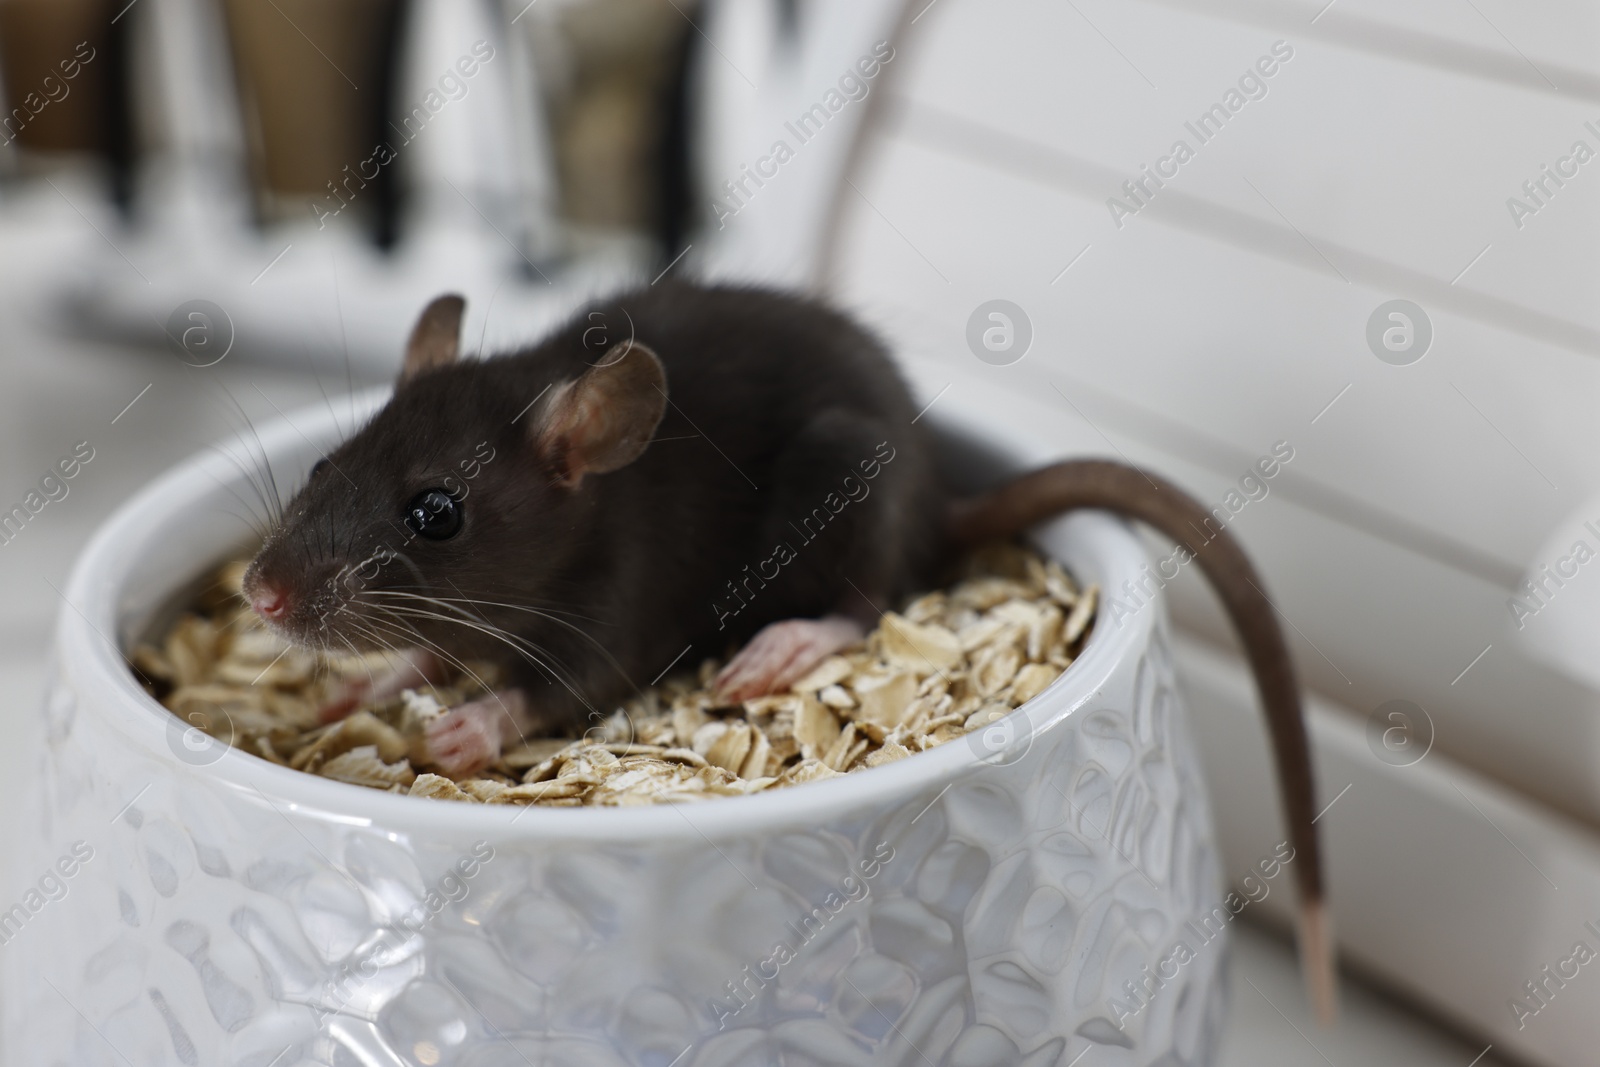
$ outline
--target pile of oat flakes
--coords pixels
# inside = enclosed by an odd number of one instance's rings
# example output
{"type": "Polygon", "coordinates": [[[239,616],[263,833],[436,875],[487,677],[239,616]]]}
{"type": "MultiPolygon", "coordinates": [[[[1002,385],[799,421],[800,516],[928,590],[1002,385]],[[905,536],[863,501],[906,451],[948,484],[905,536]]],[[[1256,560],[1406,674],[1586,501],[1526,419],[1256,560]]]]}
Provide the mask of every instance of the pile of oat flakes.
{"type": "Polygon", "coordinates": [[[708,659],[695,674],[672,677],[621,707],[581,738],[530,739],[504,753],[499,763],[473,777],[454,780],[429,771],[417,758],[424,724],[447,708],[480,695],[497,680],[489,664],[469,664],[473,675],[362,708],[339,722],[322,726],[315,711],[348,683],[384,666],[382,654],[327,656],[288,646],[264,627],[238,595],[244,563],[224,566],[194,612],[184,614],[160,643],[137,647],[131,662],[149,691],[183,721],[250,754],[323,777],[392,792],[470,802],[576,806],[635,805],[737,795],[828,778],[894,761],[950,741],[1005,715],[1051,684],[1081,650],[1094,620],[1097,590],[1080,591],[1061,566],[1021,547],[999,544],[974,555],[953,587],[918,597],[900,613],[889,612],[861,645],[825,660],[785,693],[724,707],[708,688],[721,663],[708,659]]]}

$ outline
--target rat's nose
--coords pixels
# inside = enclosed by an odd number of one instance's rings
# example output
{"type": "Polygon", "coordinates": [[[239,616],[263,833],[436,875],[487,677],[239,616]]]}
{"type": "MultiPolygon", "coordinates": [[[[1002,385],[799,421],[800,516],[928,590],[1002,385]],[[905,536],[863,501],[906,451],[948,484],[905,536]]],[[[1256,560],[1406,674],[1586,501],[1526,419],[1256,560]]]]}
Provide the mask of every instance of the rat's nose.
{"type": "Polygon", "coordinates": [[[251,598],[251,605],[254,611],[263,618],[271,620],[281,619],[289,611],[289,600],[287,594],[279,588],[263,582],[257,584],[257,588],[251,598]]]}

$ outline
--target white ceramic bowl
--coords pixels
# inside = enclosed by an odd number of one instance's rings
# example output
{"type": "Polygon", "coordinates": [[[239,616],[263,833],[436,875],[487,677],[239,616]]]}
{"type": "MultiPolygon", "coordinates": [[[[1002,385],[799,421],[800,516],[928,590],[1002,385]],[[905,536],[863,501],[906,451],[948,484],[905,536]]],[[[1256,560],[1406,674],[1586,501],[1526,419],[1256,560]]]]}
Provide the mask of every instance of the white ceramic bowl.
{"type": "MultiPolygon", "coordinates": [[[[1172,670],[1162,604],[1097,627],[1081,659],[1045,692],[991,730],[900,762],[826,783],[693,805],[619,809],[522,809],[454,804],[382,794],[292,771],[234,751],[202,746],[134,683],[121,655],[200,574],[246,542],[244,476],[223,454],[206,454],[179,467],[136,496],[98,532],[72,575],[57,634],[41,798],[25,830],[27,870],[43,872],[42,890],[0,918],[9,1061],[16,1065],[459,1065],[463,1067],[745,1067],[750,1064],[1065,1067],[1094,1047],[1084,1066],[1209,1064],[1220,1024],[1225,937],[1203,943],[1187,925],[1219,903],[1221,886],[1209,812],[1172,670]],[[1180,941],[1195,951],[1179,965],[1171,954],[1180,941]]],[[[1117,590],[1147,559],[1128,528],[1101,514],[1080,514],[1042,529],[1037,541],[1084,580],[1117,590]]],[[[260,443],[278,471],[299,473],[340,428],[329,411],[308,411],[262,430],[260,443]]],[[[953,400],[943,423],[973,434],[953,400]]]]}

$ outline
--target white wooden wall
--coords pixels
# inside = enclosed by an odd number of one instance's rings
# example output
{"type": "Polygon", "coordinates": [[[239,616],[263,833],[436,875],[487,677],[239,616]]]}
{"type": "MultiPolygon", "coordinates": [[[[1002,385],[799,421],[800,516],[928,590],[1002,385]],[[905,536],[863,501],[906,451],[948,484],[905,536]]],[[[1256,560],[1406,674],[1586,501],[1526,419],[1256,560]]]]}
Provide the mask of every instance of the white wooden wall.
{"type": "MultiPolygon", "coordinates": [[[[891,338],[927,401],[947,386],[985,401],[1032,456],[1119,455],[1163,471],[1212,504],[1278,440],[1292,443],[1296,457],[1232,523],[1264,571],[1307,684],[1315,693],[1325,803],[1351,785],[1322,823],[1333,847],[1335,900],[1347,953],[1382,978],[1534,1063],[1599,1063],[1600,977],[1574,984],[1520,1030],[1509,1008],[1523,981],[1570,951],[1600,906],[1600,692],[1532,655],[1542,619],[1516,634],[1505,602],[1546,541],[1600,492],[1600,309],[1595,301],[1600,199],[1600,6],[1503,0],[1166,0],[936,0],[898,40],[887,106],[848,189],[842,242],[832,264],[793,253],[768,264],[777,278],[822,269],[826,288],[891,338]],[[1432,751],[1412,768],[1387,767],[1366,746],[1366,718],[1392,698],[1421,704],[1436,728],[1432,751]],[[964,339],[970,314],[995,297],[1019,304],[1033,325],[1032,349],[1010,367],[981,363],[964,339]],[[1421,305],[1433,327],[1428,354],[1406,367],[1380,361],[1365,341],[1369,315],[1395,297],[1421,305]],[[1205,145],[1186,129],[1279,41],[1294,53],[1205,145]],[[1135,216],[1116,224],[1106,202],[1182,138],[1197,150],[1135,216]],[[1582,140],[1597,154],[1518,227],[1506,202],[1582,140]]],[[[1197,581],[1176,583],[1176,608],[1227,844],[1242,870],[1274,828],[1261,734],[1221,616],[1197,581]]],[[[777,182],[826,184],[830,160],[797,161],[740,216],[744,246],[809,248],[777,182]]],[[[803,107],[859,43],[834,37],[784,92],[803,107]]],[[[726,93],[747,91],[714,59],[707,78],[726,93]]],[[[1600,565],[1572,581],[1593,583],[1600,598],[1600,565]]]]}

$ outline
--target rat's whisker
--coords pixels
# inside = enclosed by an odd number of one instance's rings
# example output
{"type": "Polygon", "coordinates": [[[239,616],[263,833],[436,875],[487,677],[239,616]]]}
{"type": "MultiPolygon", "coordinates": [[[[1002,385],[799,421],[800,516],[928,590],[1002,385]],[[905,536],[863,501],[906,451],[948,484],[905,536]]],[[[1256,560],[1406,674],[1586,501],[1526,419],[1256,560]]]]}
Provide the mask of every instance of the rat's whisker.
{"type": "MultiPolygon", "coordinates": [[[[491,686],[464,662],[445,651],[441,647],[418,634],[414,633],[410,627],[406,627],[407,636],[414,636],[422,645],[477,682],[487,696],[492,698],[516,729],[519,742],[526,742],[528,738],[523,728],[518,722],[518,717],[506,703],[501,691],[491,686]]],[[[374,626],[385,626],[380,620],[367,616],[367,622],[374,626]]],[[[377,635],[368,632],[369,639],[378,640],[377,635]]]]}
{"type": "Polygon", "coordinates": [[[517,649],[525,649],[523,657],[548,671],[554,680],[562,680],[552,666],[537,656],[551,655],[548,650],[486,622],[480,622],[471,618],[461,618],[415,608],[390,606],[383,609],[394,618],[416,618],[456,624],[475,630],[517,649]]]}
{"type": "Polygon", "coordinates": [[[501,602],[474,599],[465,597],[457,598],[430,597],[396,590],[369,590],[368,596],[389,596],[435,604],[447,610],[456,612],[486,625],[494,625],[480,613],[475,615],[453,606],[458,603],[502,608],[532,614],[566,628],[592,645],[613,669],[637,691],[627,673],[608,648],[594,636],[578,626],[540,609],[501,602]]]}
{"type": "Polygon", "coordinates": [[[476,615],[454,605],[464,604],[482,607],[494,607],[527,613],[564,627],[581,636],[604,652],[604,646],[585,630],[543,609],[500,602],[463,597],[459,598],[433,597],[393,590],[374,590],[368,592],[372,595],[405,598],[437,605],[441,608],[484,621],[481,612],[476,615]]]}
{"type": "Polygon", "coordinates": [[[446,599],[390,590],[365,590],[362,594],[366,597],[393,597],[416,601],[428,604],[434,604],[445,610],[467,618],[487,622],[474,613],[447,603],[446,599]]]}
{"type": "MultiPolygon", "coordinates": [[[[532,610],[536,608],[550,613],[603,625],[610,625],[597,618],[571,610],[558,601],[548,600],[536,600],[523,598],[521,605],[505,605],[517,607],[521,610],[532,610]]],[[[461,603],[476,603],[493,604],[497,602],[481,599],[463,591],[451,580],[448,585],[459,595],[454,598],[445,597],[440,599],[461,603]]],[[[394,586],[382,592],[410,592],[435,588],[432,582],[421,586],[405,585],[394,586]]]]}
{"type": "Polygon", "coordinates": [[[272,521],[276,525],[282,522],[283,499],[277,484],[271,461],[254,422],[226,385],[217,381],[214,386],[222,392],[248,431],[248,437],[241,433],[241,440],[254,441],[255,449],[250,455],[262,486],[263,494],[267,500],[272,521]]]}
{"type": "Polygon", "coordinates": [[[251,513],[251,525],[263,541],[274,520],[272,516],[273,508],[267,498],[265,487],[257,479],[257,471],[241,462],[239,458],[219,445],[211,444],[210,448],[238,470],[259,504],[259,509],[237,493],[232,485],[213,475],[213,480],[251,513]]]}
{"type": "MultiPolygon", "coordinates": [[[[375,688],[377,684],[377,680],[367,659],[346,636],[336,630],[332,630],[333,635],[345,644],[356,657],[368,676],[369,685],[375,688]]],[[[345,611],[342,606],[335,614],[345,611]]],[[[350,613],[353,620],[360,617],[350,613]]]]}
{"type": "MultiPolygon", "coordinates": [[[[536,614],[546,618],[553,622],[560,622],[564,625],[570,625],[555,616],[563,615],[600,625],[609,625],[594,617],[534,602],[514,604],[474,597],[463,594],[457,597],[425,597],[439,603],[456,603],[504,608],[536,614]]],[[[410,595],[420,594],[406,594],[404,590],[384,590],[381,592],[410,595]]]]}
{"type": "Polygon", "coordinates": [[[518,653],[524,660],[547,673],[553,681],[558,682],[587,709],[594,710],[587,697],[574,686],[569,678],[542,657],[552,655],[551,651],[490,624],[480,624],[475,621],[409,607],[390,607],[390,611],[397,614],[455,624],[474,630],[503,643],[518,653]]]}
{"type": "Polygon", "coordinates": [[[242,512],[230,506],[218,506],[215,510],[227,514],[236,519],[259,541],[265,536],[261,517],[249,503],[233,494],[235,499],[244,510],[242,512]]]}
{"type": "MultiPolygon", "coordinates": [[[[436,643],[416,632],[414,628],[397,620],[396,625],[401,626],[406,636],[413,637],[432,653],[438,656],[463,674],[471,678],[489,695],[493,696],[507,714],[511,714],[498,690],[487,682],[464,661],[448,652],[436,643]]],[[[364,621],[374,626],[385,626],[386,632],[393,632],[382,620],[369,616],[363,616],[364,621]]]]}
{"type": "Polygon", "coordinates": [[[379,646],[384,651],[397,655],[402,655],[403,651],[378,633],[367,627],[356,624],[351,624],[352,628],[358,635],[379,646]]]}

